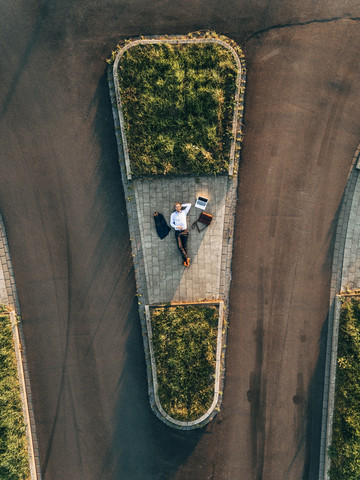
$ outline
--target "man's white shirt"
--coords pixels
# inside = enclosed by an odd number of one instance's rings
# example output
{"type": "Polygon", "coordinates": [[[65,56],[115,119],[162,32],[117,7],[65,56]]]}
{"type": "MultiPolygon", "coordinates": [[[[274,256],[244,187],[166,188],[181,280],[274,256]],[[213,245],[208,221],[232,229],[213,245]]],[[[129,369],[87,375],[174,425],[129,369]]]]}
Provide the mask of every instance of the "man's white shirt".
{"type": "Polygon", "coordinates": [[[176,211],[171,214],[170,219],[170,225],[176,230],[183,230],[187,229],[187,222],[186,217],[191,207],[191,203],[185,203],[180,206],[185,208],[179,212],[176,211]]]}

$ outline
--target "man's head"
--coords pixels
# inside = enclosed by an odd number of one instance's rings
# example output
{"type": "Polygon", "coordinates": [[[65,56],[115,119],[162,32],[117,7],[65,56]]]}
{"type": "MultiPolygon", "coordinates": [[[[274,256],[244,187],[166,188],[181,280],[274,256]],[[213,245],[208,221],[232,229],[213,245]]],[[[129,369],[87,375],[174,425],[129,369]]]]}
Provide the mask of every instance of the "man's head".
{"type": "Polygon", "coordinates": [[[175,202],[175,210],[178,212],[182,211],[181,210],[181,204],[177,202],[176,204],[175,202]]]}

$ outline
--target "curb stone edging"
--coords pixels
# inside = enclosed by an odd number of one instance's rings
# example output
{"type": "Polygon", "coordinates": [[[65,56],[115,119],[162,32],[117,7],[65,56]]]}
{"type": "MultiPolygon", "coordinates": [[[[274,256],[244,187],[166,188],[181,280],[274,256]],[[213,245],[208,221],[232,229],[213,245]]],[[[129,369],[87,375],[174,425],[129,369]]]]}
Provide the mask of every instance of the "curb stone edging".
{"type": "Polygon", "coordinates": [[[327,453],[332,441],[332,436],[333,420],[335,400],[335,391],[336,379],[337,361],[338,341],[339,327],[341,300],[339,295],[336,295],[333,307],[333,326],[331,334],[332,337],[330,365],[330,370],[328,380],[328,388],[326,428],[325,458],[324,467],[324,475],[321,479],[329,480],[329,470],[331,461],[327,453]]]}
{"type": "Polygon", "coordinates": [[[26,427],[26,435],[29,457],[29,463],[31,479],[37,479],[36,470],[35,456],[34,451],[34,446],[32,440],[32,436],[30,427],[30,419],[28,402],[26,392],[26,388],[24,372],[22,359],[20,337],[15,313],[12,309],[10,312],[10,317],[15,350],[16,359],[17,367],[23,411],[24,420],[26,427]]]}
{"type": "MultiPolygon", "coordinates": [[[[217,336],[216,362],[214,387],[214,398],[211,407],[198,419],[191,421],[180,421],[173,418],[164,411],[160,402],[158,395],[158,388],[156,364],[152,341],[152,330],[150,314],[150,305],[145,305],[145,311],[147,326],[149,347],[153,386],[153,395],[152,402],[155,404],[159,414],[158,417],[165,423],[171,426],[185,430],[189,430],[203,426],[211,420],[216,414],[216,409],[219,409],[221,402],[220,380],[221,374],[221,362],[222,348],[224,317],[224,301],[215,302],[191,303],[193,305],[219,305],[218,331],[217,336]]],[[[187,304],[173,304],[170,306],[185,305],[187,304]]]]}
{"type": "Polygon", "coordinates": [[[357,183],[359,175],[359,171],[356,167],[360,157],[360,143],[355,151],[352,162],[342,200],[336,231],[332,271],[330,294],[330,301],[328,319],[328,329],[325,364],[325,374],[323,400],[319,465],[319,480],[330,480],[329,473],[330,465],[331,461],[327,453],[332,441],[332,434],[335,394],[338,341],[338,337],[341,303],[339,294],[342,289],[344,257],[346,240],[350,218],[350,212],[352,207],[356,183],[357,183]]]}
{"type": "Polygon", "coordinates": [[[9,306],[12,311],[10,315],[12,326],[20,385],[20,389],[25,425],[29,456],[29,460],[31,480],[41,480],[40,456],[39,453],[32,399],[24,337],[20,318],[20,307],[18,299],[14,276],[3,218],[0,213],[0,271],[4,272],[6,294],[1,298],[1,302],[9,306]]]}
{"type": "MultiPolygon", "coordinates": [[[[161,414],[156,406],[154,392],[146,317],[145,306],[149,304],[148,297],[148,288],[141,275],[145,270],[144,253],[142,245],[139,241],[139,225],[135,222],[138,218],[138,213],[136,201],[130,201],[134,190],[134,180],[128,178],[127,175],[123,139],[121,135],[121,127],[114,81],[112,60],[108,60],[108,67],[107,72],[111,103],[117,143],[120,170],[124,192],[126,203],[129,230],[135,274],[135,278],[138,301],[138,308],[142,333],[146,365],[148,386],[148,392],[151,409],[158,418],[169,426],[174,427],[174,423],[168,422],[165,417],[161,414]]],[[[237,122],[237,131],[235,145],[235,157],[233,175],[228,176],[228,182],[225,211],[225,221],[223,231],[221,262],[221,275],[219,292],[220,298],[224,303],[223,328],[222,330],[219,397],[218,403],[204,424],[198,425],[194,428],[200,428],[211,420],[217,414],[222,400],[225,378],[225,361],[227,330],[228,305],[231,280],[231,265],[233,245],[233,237],[235,221],[235,212],[237,197],[238,171],[240,156],[241,145],[243,137],[243,116],[245,101],[245,94],[246,72],[244,57],[240,47],[233,41],[223,36],[219,37],[225,39],[232,45],[235,50],[239,48],[241,68],[241,76],[239,90],[240,94],[239,98],[237,122]]],[[[176,426],[182,430],[189,430],[189,427],[176,426]]],[[[205,35],[196,31],[194,35],[203,36],[205,35]]],[[[112,53],[114,60],[118,50],[112,53]]],[[[154,36],[153,38],[168,38],[166,37],[154,36]]]]}

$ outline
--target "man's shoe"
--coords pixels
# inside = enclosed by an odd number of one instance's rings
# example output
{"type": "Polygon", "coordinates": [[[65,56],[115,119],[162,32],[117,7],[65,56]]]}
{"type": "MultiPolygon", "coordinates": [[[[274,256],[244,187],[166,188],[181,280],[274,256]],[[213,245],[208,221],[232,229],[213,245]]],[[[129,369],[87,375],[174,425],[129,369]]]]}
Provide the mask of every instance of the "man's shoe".
{"type": "Polygon", "coordinates": [[[185,266],[188,267],[190,266],[190,258],[187,258],[186,262],[184,262],[185,266]]]}

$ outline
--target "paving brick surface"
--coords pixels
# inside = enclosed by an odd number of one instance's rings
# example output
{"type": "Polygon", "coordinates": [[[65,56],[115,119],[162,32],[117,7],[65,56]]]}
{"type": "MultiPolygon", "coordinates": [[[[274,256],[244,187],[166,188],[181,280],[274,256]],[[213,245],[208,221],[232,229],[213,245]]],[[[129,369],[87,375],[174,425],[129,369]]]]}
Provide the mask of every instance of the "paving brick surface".
{"type": "Polygon", "coordinates": [[[221,281],[225,271],[220,268],[228,251],[223,249],[223,239],[226,197],[228,192],[228,176],[213,178],[199,178],[180,177],[172,179],[134,180],[134,187],[136,210],[136,215],[130,221],[138,223],[139,241],[143,247],[144,265],[144,272],[138,271],[139,279],[149,304],[160,303],[218,299],[222,297],[220,287],[221,281]],[[156,232],[153,214],[156,210],[163,214],[168,223],[176,201],[183,203],[191,203],[192,207],[187,217],[189,233],[188,252],[191,259],[191,267],[187,268],[183,266],[181,254],[178,250],[173,229],[165,239],[160,239],[156,232]],[[205,212],[213,214],[213,220],[211,224],[199,233],[196,228],[192,229],[190,225],[199,217],[201,210],[194,208],[195,200],[200,195],[210,199],[205,212]]]}
{"type": "Polygon", "coordinates": [[[13,278],[13,271],[11,265],[7,240],[4,222],[2,217],[0,214],[0,303],[11,306],[16,310],[18,306],[15,301],[16,295],[16,291],[15,284],[13,278]]]}

